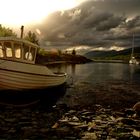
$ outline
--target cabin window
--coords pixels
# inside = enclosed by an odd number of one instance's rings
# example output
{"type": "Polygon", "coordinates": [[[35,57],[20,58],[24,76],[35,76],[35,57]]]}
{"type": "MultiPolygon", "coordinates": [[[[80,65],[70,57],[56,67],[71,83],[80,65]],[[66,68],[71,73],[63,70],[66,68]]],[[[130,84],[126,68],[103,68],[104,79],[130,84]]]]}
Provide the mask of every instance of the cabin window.
{"type": "Polygon", "coordinates": [[[35,58],[36,48],[35,48],[31,46],[25,45],[24,43],[23,48],[23,59],[26,60],[30,61],[34,61],[35,58]]]}
{"type": "Polygon", "coordinates": [[[32,57],[31,61],[34,61],[35,57],[35,48],[31,47],[30,50],[30,54],[31,52],[32,57]]]}
{"type": "Polygon", "coordinates": [[[33,59],[33,57],[31,53],[30,52],[26,52],[25,57],[26,59],[32,61],[33,59]]]}
{"type": "Polygon", "coordinates": [[[24,60],[28,60],[29,54],[29,46],[24,45],[23,48],[23,52],[24,52],[23,56],[24,60]]]}
{"type": "Polygon", "coordinates": [[[3,48],[1,42],[0,45],[0,56],[1,58],[4,57],[4,53],[3,48]]]}
{"type": "Polygon", "coordinates": [[[13,56],[12,51],[12,46],[10,42],[4,42],[4,44],[6,51],[6,57],[12,57],[13,56]]]}
{"type": "Polygon", "coordinates": [[[6,47],[6,56],[8,57],[12,57],[12,48],[8,47],[6,47]]]}
{"type": "Polygon", "coordinates": [[[22,45],[15,43],[14,45],[14,49],[15,53],[14,51],[15,55],[15,58],[19,58],[17,59],[21,58],[21,47],[20,46],[22,45]]]}

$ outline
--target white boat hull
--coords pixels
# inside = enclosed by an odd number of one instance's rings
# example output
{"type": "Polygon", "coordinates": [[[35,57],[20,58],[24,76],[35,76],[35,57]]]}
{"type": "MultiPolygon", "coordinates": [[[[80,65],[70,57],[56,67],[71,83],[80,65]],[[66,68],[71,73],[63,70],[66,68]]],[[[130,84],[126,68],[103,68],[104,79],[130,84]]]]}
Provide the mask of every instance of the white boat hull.
{"type": "Polygon", "coordinates": [[[68,76],[64,73],[65,74],[53,74],[47,67],[43,66],[39,66],[21,63],[6,61],[1,61],[0,59],[0,90],[18,90],[39,89],[46,88],[50,87],[57,86],[61,85],[66,82],[66,77],[68,76]]]}
{"type": "Polygon", "coordinates": [[[139,65],[139,63],[134,57],[129,60],[129,64],[134,64],[139,65]]]}

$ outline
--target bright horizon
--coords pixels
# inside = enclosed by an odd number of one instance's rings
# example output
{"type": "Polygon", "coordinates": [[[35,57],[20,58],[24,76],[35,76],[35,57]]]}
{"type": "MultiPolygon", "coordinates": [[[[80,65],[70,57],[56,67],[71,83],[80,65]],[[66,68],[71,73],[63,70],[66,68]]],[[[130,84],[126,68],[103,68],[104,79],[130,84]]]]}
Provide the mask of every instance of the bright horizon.
{"type": "Polygon", "coordinates": [[[65,10],[70,9],[76,6],[84,0],[0,0],[1,5],[0,12],[0,24],[8,26],[17,26],[29,24],[35,24],[40,23],[50,14],[56,11],[61,11],[65,10]]]}

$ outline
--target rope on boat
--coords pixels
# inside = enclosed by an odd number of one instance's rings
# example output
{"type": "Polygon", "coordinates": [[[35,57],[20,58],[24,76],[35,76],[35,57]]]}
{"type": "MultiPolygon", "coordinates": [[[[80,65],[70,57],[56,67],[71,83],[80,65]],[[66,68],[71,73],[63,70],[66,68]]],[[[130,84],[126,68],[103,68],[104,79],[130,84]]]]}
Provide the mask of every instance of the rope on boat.
{"type": "Polygon", "coordinates": [[[38,103],[39,101],[40,103],[40,99],[37,100],[26,104],[17,104],[17,105],[10,103],[0,102],[0,105],[8,106],[15,107],[27,107],[38,103]]]}

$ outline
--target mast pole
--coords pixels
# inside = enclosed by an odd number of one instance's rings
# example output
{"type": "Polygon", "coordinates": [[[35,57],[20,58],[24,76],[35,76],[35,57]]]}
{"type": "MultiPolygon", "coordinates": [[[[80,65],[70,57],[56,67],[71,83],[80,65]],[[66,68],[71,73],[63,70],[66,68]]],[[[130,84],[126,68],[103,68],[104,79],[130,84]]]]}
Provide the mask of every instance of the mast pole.
{"type": "Polygon", "coordinates": [[[131,57],[135,56],[134,55],[134,34],[133,34],[132,47],[132,52],[131,57]]]}
{"type": "Polygon", "coordinates": [[[22,39],[23,38],[24,26],[22,24],[21,29],[21,34],[20,38],[22,39]]]}

